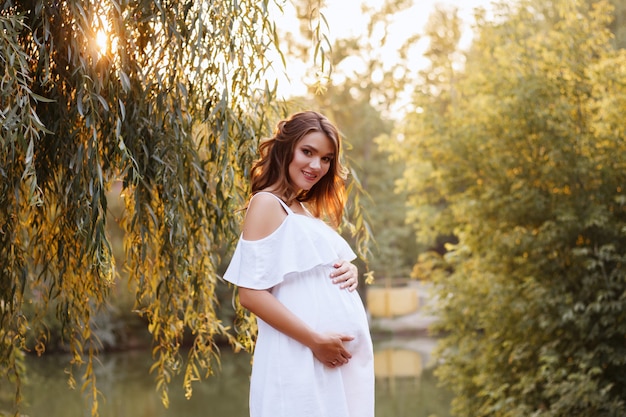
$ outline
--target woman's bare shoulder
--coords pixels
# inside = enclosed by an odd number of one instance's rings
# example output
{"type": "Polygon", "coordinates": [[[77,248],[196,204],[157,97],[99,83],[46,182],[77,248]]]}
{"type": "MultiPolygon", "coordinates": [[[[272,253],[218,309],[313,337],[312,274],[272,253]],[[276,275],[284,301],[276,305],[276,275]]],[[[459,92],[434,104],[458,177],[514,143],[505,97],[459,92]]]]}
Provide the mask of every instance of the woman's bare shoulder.
{"type": "Polygon", "coordinates": [[[243,225],[243,238],[247,240],[258,240],[268,236],[276,230],[282,223],[287,215],[278,199],[274,196],[268,193],[258,193],[250,200],[243,225]]]}

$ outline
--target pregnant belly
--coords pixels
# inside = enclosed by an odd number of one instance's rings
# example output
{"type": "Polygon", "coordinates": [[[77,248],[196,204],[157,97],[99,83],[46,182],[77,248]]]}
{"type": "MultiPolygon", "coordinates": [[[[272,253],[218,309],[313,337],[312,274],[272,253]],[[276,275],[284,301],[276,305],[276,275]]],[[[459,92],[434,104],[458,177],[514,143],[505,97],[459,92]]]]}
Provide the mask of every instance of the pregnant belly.
{"type": "Polygon", "coordinates": [[[273,294],[289,309],[314,329],[321,332],[334,332],[345,333],[355,337],[362,337],[364,332],[369,334],[367,318],[364,307],[359,295],[356,291],[351,292],[346,289],[341,289],[339,285],[333,283],[329,276],[333,268],[328,266],[320,266],[308,271],[287,276],[284,281],[272,290],[273,294]]]}

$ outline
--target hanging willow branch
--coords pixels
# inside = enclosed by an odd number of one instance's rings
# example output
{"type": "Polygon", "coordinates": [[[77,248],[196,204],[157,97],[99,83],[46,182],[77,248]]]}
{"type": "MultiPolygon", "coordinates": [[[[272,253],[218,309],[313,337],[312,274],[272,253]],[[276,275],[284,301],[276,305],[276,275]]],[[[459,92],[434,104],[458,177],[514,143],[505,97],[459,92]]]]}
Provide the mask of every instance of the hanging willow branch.
{"type": "Polygon", "coordinates": [[[126,267],[136,292],[136,310],[148,320],[153,340],[154,372],[164,404],[168,403],[167,385],[175,374],[183,372],[186,394],[191,395],[192,382],[211,374],[218,355],[214,340],[220,336],[239,344],[216,315],[218,249],[232,240],[240,220],[233,214],[247,192],[244,179],[255,154],[257,139],[276,119],[273,107],[275,88],[263,81],[270,64],[265,53],[277,43],[276,29],[268,14],[269,1],[84,1],[70,1],[2,2],[0,15],[0,376],[16,383],[16,406],[20,403],[21,354],[34,346],[26,346],[27,329],[38,335],[34,348],[42,353],[48,334],[40,319],[48,309],[55,309],[73,365],[82,365],[84,389],[92,398],[92,414],[98,414],[98,393],[92,364],[100,346],[93,321],[109,300],[117,274],[107,229],[107,194],[115,184],[120,184],[126,207],[120,220],[125,232],[126,267]],[[183,333],[191,333],[194,341],[186,359],[180,355],[183,333]],[[34,306],[32,314],[25,311],[26,301],[34,306]]]}

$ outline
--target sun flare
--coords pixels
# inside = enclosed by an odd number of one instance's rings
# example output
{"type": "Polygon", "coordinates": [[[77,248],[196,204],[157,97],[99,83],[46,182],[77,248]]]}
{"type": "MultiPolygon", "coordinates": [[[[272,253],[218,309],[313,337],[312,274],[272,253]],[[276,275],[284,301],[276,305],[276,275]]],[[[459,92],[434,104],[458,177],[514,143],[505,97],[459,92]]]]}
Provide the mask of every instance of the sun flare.
{"type": "Polygon", "coordinates": [[[98,30],[97,34],[96,35],[96,44],[98,48],[99,53],[102,54],[106,54],[108,49],[108,37],[107,33],[103,30],[98,30]]]}

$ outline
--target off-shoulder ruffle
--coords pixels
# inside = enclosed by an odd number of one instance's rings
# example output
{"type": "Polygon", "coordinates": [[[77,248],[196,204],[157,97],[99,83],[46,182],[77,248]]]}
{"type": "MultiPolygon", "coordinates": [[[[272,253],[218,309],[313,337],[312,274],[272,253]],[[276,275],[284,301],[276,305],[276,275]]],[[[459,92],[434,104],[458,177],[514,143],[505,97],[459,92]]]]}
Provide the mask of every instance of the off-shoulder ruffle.
{"type": "Polygon", "coordinates": [[[224,279],[238,286],[254,289],[268,289],[280,283],[292,274],[307,271],[321,265],[329,265],[339,259],[351,261],[357,257],[345,240],[331,228],[320,220],[293,213],[288,215],[280,226],[271,234],[263,239],[251,241],[240,238],[228,268],[224,275],[224,279]]]}

